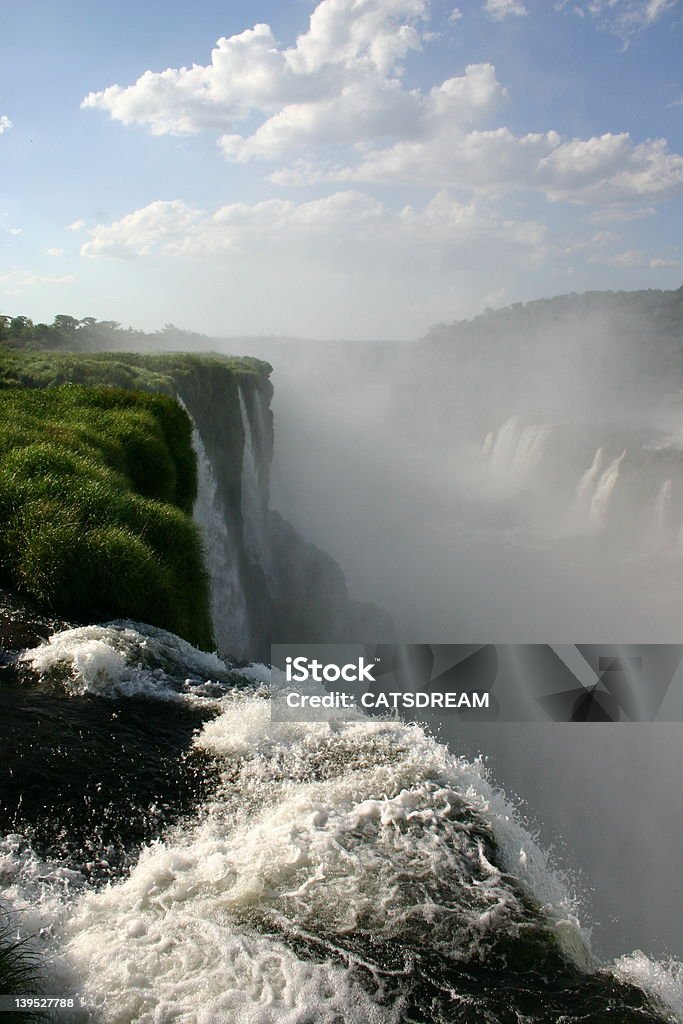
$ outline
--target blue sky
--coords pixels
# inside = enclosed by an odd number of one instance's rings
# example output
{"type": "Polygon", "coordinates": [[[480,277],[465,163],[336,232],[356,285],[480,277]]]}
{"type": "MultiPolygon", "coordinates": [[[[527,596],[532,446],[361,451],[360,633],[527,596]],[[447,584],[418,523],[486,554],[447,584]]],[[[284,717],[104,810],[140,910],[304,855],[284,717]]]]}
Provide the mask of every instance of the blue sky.
{"type": "Polygon", "coordinates": [[[3,8],[4,55],[0,86],[0,311],[50,320],[57,312],[115,320],[152,330],[168,322],[213,334],[280,333],[319,337],[418,337],[434,322],[470,316],[486,308],[570,291],[678,287],[683,281],[683,0],[460,0],[338,0],[275,2],[142,2],[122,10],[103,4],[30,0],[3,8]]]}

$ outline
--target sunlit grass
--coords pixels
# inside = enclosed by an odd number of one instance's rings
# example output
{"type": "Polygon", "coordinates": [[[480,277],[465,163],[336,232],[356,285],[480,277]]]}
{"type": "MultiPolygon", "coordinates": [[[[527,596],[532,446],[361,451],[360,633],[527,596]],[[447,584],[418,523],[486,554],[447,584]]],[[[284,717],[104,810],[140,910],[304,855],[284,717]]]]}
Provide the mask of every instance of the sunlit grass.
{"type": "Polygon", "coordinates": [[[166,628],[205,648],[212,644],[207,582],[200,539],[190,515],[196,492],[196,471],[189,417],[173,398],[160,394],[132,392],[116,388],[69,385],[44,389],[0,389],[0,577],[4,583],[61,615],[82,619],[126,615],[166,628]]]}

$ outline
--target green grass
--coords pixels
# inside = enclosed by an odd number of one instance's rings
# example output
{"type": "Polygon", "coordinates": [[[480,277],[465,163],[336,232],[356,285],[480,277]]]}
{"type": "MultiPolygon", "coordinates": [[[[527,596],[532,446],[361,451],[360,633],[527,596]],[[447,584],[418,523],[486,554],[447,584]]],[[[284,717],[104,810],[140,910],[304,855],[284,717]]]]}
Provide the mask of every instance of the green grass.
{"type": "Polygon", "coordinates": [[[0,388],[0,581],[60,615],[90,621],[94,618],[125,616],[166,628],[205,648],[212,645],[207,578],[199,535],[190,515],[196,494],[196,469],[189,416],[170,395],[74,384],[46,387],[0,388]]]}
{"type": "MultiPolygon", "coordinates": [[[[25,940],[17,939],[11,927],[9,918],[4,908],[0,907],[0,996],[36,996],[41,994],[41,970],[42,964],[39,956],[31,950],[25,940]]],[[[33,1011],[15,1011],[5,1016],[15,1024],[24,1024],[48,1020],[45,1014],[33,1011]]]]}

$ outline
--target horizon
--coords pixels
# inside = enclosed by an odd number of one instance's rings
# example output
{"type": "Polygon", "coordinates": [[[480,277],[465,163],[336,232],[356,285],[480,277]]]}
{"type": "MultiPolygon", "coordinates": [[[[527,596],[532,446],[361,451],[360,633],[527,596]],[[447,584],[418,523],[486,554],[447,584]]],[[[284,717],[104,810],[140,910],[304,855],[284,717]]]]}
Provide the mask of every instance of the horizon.
{"type": "MultiPolygon", "coordinates": [[[[420,337],[402,338],[379,337],[371,338],[352,338],[340,336],[319,337],[277,333],[206,334],[192,328],[170,323],[144,330],[131,324],[117,322],[117,329],[124,333],[129,332],[146,334],[151,336],[171,331],[203,338],[209,341],[230,341],[234,340],[295,342],[330,344],[405,344],[416,343],[427,339],[431,331],[442,326],[451,327],[470,324],[479,319],[509,310],[569,298],[580,299],[588,295],[629,295],[645,293],[674,294],[683,290],[683,281],[679,286],[668,289],[648,289],[606,290],[591,289],[580,292],[565,292],[488,308],[461,319],[430,324],[420,337]]],[[[0,311],[0,316],[18,317],[27,315],[25,311],[7,314],[0,311]]],[[[57,316],[72,314],[56,313],[44,323],[50,325],[57,316]]],[[[75,317],[80,323],[89,317],[75,317]]],[[[29,317],[37,327],[38,322],[29,317]]]]}

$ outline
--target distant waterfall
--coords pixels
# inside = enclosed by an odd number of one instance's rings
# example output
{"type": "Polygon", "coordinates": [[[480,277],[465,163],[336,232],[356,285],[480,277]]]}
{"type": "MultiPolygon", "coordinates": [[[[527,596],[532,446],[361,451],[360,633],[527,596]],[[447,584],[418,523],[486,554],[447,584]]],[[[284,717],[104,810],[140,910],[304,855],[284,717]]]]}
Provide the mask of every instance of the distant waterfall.
{"type": "Polygon", "coordinates": [[[198,429],[193,428],[193,446],[197,456],[198,492],[194,510],[194,518],[201,530],[207,554],[207,567],[209,571],[211,584],[211,610],[215,637],[220,651],[244,657],[248,654],[250,646],[249,624],[243,584],[240,574],[238,549],[235,541],[234,526],[228,522],[225,510],[219,494],[215,475],[198,429]]]}
{"type": "Polygon", "coordinates": [[[655,551],[670,548],[674,538],[673,511],[673,480],[669,478],[662,483],[655,500],[652,525],[652,546],[655,551]]]}
{"type": "Polygon", "coordinates": [[[621,455],[613,460],[599,478],[591,501],[589,519],[592,526],[599,529],[604,529],[607,525],[610,500],[618,479],[621,465],[627,451],[623,451],[621,455]]]}
{"type": "Polygon", "coordinates": [[[243,532],[244,540],[247,551],[253,560],[265,570],[269,569],[268,509],[267,491],[260,476],[257,443],[263,444],[263,434],[265,429],[263,412],[260,406],[260,395],[255,391],[255,422],[252,422],[243,393],[240,387],[239,399],[244,438],[242,477],[242,502],[243,532]]]}
{"type": "Polygon", "coordinates": [[[526,426],[521,425],[519,416],[515,415],[505,422],[496,435],[488,433],[482,449],[483,454],[489,457],[492,468],[502,475],[518,479],[522,479],[530,475],[537,467],[543,452],[547,438],[550,432],[550,426],[534,424],[526,426]]]}
{"type": "Polygon", "coordinates": [[[602,469],[603,464],[604,452],[603,448],[599,447],[596,452],[591,466],[586,470],[580,479],[576,493],[576,505],[579,510],[590,509],[590,502],[591,502],[596,481],[602,469]]]}

